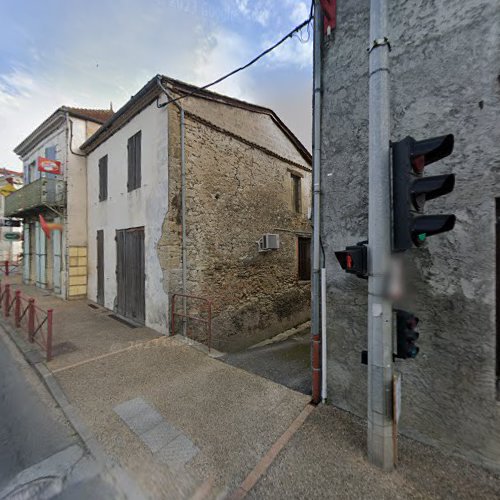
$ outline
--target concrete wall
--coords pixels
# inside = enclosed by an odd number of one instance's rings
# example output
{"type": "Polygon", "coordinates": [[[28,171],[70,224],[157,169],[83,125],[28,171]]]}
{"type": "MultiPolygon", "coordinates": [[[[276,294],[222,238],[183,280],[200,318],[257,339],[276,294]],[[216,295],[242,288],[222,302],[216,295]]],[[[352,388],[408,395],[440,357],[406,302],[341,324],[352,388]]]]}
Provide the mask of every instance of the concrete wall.
{"type": "MultiPolygon", "coordinates": [[[[427,168],[428,174],[455,172],[457,177],[454,193],[426,205],[427,213],[456,213],[457,221],[454,231],[430,238],[425,248],[407,251],[414,294],[408,308],[420,317],[420,354],[415,361],[396,361],[395,368],[403,374],[402,432],[492,468],[500,469],[500,406],[496,395],[495,354],[495,197],[499,197],[500,136],[498,121],[500,110],[500,34],[499,30],[500,4],[495,0],[473,0],[468,2],[416,0],[390,3],[389,32],[392,48],[390,55],[392,140],[411,135],[418,139],[446,133],[455,133],[455,149],[452,156],[427,168]]],[[[369,0],[357,2],[338,2],[337,31],[323,46],[324,84],[322,151],[323,173],[322,224],[328,271],[329,401],[361,416],[366,416],[366,367],[360,364],[360,351],[367,346],[366,282],[341,272],[333,252],[367,237],[368,114],[368,82],[369,0]]]]}
{"type": "Polygon", "coordinates": [[[78,148],[88,137],[87,126],[88,122],[71,116],[70,119],[73,123],[73,135],[71,148],[73,152],[69,151],[68,158],[68,164],[64,176],[67,183],[67,241],[69,246],[87,246],[87,193],[86,170],[86,158],[77,154],[83,155],[78,148]]]}
{"type": "Polygon", "coordinates": [[[167,331],[166,321],[168,300],[163,284],[163,276],[156,249],[162,230],[162,223],[168,210],[168,159],[167,112],[166,108],[159,110],[154,103],[146,108],[95,150],[89,154],[87,164],[88,206],[88,298],[96,301],[97,287],[97,278],[96,274],[97,258],[96,238],[97,230],[103,229],[104,233],[105,273],[105,306],[110,309],[114,309],[116,305],[116,247],[115,236],[116,230],[144,226],[145,230],[145,266],[146,282],[145,291],[146,313],[146,325],[164,333],[167,331]],[[140,130],[142,131],[142,180],[141,187],[131,192],[127,192],[127,140],[140,130]],[[99,203],[99,183],[98,160],[108,154],[108,199],[99,203]]]}
{"type": "MultiPolygon", "coordinates": [[[[307,216],[310,205],[311,176],[307,164],[274,123],[270,126],[269,117],[238,109],[228,110],[226,105],[209,103],[199,100],[199,106],[192,101],[186,116],[187,224],[187,292],[213,300],[213,331],[214,345],[223,350],[238,349],[285,330],[309,319],[310,283],[298,281],[297,236],[311,234],[307,216]],[[281,245],[279,250],[260,254],[256,242],[265,233],[279,233],[281,245]],[[292,207],[291,172],[302,177],[302,212],[295,214],[292,207]],[[271,148],[276,144],[281,155],[292,160],[279,159],[248,144],[244,139],[271,148]],[[238,129],[246,134],[239,138],[227,133],[238,129]]],[[[169,288],[171,293],[181,291],[181,223],[179,113],[172,108],[169,129],[170,153],[170,190],[171,209],[165,222],[165,230],[159,246],[163,270],[169,270],[169,288]]],[[[193,334],[203,341],[203,333],[192,324],[193,334]]],[[[191,302],[188,307],[194,307],[197,303],[191,302]]]]}

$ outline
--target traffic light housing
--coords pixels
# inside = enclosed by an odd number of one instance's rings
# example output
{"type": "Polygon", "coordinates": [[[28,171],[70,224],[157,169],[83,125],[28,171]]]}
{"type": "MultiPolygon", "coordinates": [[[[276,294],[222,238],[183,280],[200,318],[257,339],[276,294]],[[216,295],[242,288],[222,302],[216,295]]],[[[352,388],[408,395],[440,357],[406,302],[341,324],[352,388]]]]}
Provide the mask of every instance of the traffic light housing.
{"type": "Polygon", "coordinates": [[[357,245],[349,246],[343,251],[338,251],[334,253],[343,270],[349,273],[357,275],[358,277],[365,278],[367,277],[367,248],[364,243],[358,243],[357,245]]]}
{"type": "Polygon", "coordinates": [[[415,246],[419,247],[424,243],[427,237],[454,229],[455,215],[450,214],[442,215],[422,215],[426,201],[440,197],[453,191],[455,180],[454,174],[449,174],[425,177],[423,173],[425,166],[450,155],[453,151],[454,139],[453,134],[417,141],[410,136],[400,141],[392,144],[393,152],[392,170],[393,174],[393,251],[403,251],[415,246]]]}
{"type": "Polygon", "coordinates": [[[419,333],[417,330],[417,326],[419,322],[419,319],[411,313],[401,310],[395,309],[396,316],[397,342],[397,348],[395,356],[397,358],[403,359],[414,358],[418,355],[419,349],[415,344],[419,337],[419,333]]]}

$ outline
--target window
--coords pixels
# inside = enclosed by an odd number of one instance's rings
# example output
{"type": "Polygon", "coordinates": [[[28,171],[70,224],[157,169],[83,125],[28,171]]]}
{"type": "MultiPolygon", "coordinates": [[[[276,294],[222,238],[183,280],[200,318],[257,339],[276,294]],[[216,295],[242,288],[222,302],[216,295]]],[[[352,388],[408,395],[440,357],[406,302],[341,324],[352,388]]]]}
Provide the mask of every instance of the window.
{"type": "Polygon", "coordinates": [[[306,238],[298,237],[298,279],[302,281],[309,281],[311,278],[311,242],[310,238],[306,238]]]}
{"type": "Polygon", "coordinates": [[[298,175],[291,174],[292,186],[292,209],[297,213],[301,213],[301,179],[298,175]]]}
{"type": "Polygon", "coordinates": [[[108,195],[108,156],[106,155],[100,159],[98,164],[99,170],[99,201],[103,201],[107,199],[108,195]]]}
{"type": "Polygon", "coordinates": [[[127,188],[129,192],[138,188],[141,186],[141,131],[140,131],[128,139],[128,177],[127,188]]]}

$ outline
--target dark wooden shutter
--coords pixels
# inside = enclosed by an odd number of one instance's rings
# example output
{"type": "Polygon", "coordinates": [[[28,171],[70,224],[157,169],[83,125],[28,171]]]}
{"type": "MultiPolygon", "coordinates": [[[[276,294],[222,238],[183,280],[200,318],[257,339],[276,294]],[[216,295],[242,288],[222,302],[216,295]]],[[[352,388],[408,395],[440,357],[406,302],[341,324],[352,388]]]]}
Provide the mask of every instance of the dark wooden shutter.
{"type": "Polygon", "coordinates": [[[99,201],[103,201],[107,199],[108,195],[108,156],[106,155],[99,160],[99,201]]]}
{"type": "Polygon", "coordinates": [[[96,300],[98,304],[104,305],[104,235],[103,230],[98,230],[97,233],[97,293],[96,300]]]}
{"type": "Polygon", "coordinates": [[[310,238],[298,238],[298,270],[299,280],[303,280],[306,281],[311,279],[311,242],[310,238]]]}
{"type": "Polygon", "coordinates": [[[297,213],[301,213],[301,178],[298,176],[292,174],[292,198],[293,210],[297,213]]]}
{"type": "Polygon", "coordinates": [[[142,133],[140,131],[128,139],[127,149],[128,147],[128,177],[127,188],[129,192],[140,187],[141,185],[141,139],[142,133]]]}

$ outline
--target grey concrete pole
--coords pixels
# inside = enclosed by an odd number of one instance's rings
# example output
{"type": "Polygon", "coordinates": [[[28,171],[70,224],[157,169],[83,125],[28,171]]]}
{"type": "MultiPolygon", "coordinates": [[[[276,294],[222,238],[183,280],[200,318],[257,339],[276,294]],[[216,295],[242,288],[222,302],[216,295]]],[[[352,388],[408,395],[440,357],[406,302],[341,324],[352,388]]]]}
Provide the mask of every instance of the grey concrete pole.
{"type": "Polygon", "coordinates": [[[368,236],[369,240],[368,255],[369,276],[368,287],[368,457],[370,462],[386,471],[392,470],[394,466],[394,456],[392,430],[393,419],[392,412],[393,345],[392,334],[392,305],[386,294],[387,277],[390,263],[391,247],[391,238],[390,139],[389,73],[388,66],[387,22],[387,0],[371,0],[370,9],[369,98],[369,223],[368,236]]]}
{"type": "Polygon", "coordinates": [[[320,370],[319,365],[320,323],[320,163],[321,89],[321,32],[322,28],[321,9],[319,0],[314,1],[314,27],[313,72],[313,168],[312,176],[313,188],[313,208],[312,212],[313,226],[312,257],[312,271],[311,294],[312,309],[311,313],[312,365],[312,399],[315,404],[320,402],[320,370]]]}

